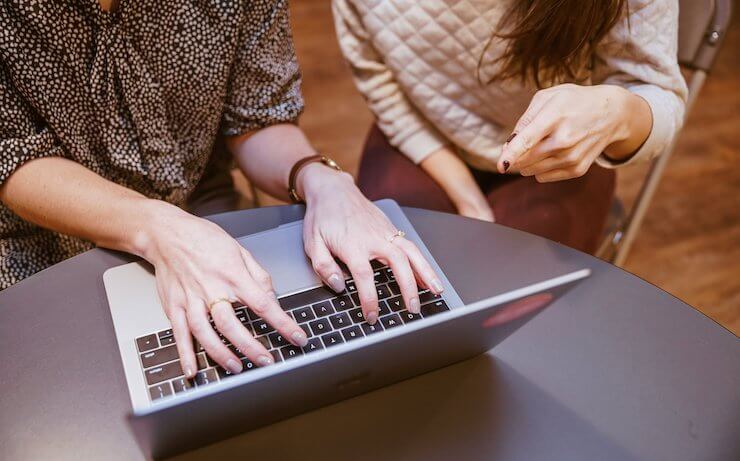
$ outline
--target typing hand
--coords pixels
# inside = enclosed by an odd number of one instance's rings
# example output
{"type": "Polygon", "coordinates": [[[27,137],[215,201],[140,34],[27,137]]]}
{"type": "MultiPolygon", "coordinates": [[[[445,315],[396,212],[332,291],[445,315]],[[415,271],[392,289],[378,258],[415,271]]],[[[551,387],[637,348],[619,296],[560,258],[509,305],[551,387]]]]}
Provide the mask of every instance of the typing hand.
{"type": "Polygon", "coordinates": [[[220,227],[206,220],[195,217],[173,206],[157,201],[155,206],[160,208],[145,235],[143,255],[154,266],[160,300],[172,326],[183,370],[187,377],[192,378],[198,370],[191,335],[202,345],[209,357],[231,373],[240,373],[243,368],[241,361],[233,351],[223,344],[218,333],[222,335],[253,363],[261,366],[273,363],[273,358],[264,346],[254,338],[236,317],[230,301],[240,301],[277,330],[285,338],[296,346],[305,346],[307,342],[306,333],[279,306],[269,276],[250,254],[220,227]],[[216,328],[209,323],[209,310],[216,328]]]}
{"type": "Polygon", "coordinates": [[[372,325],[378,320],[379,306],[371,260],[377,260],[390,266],[394,274],[406,306],[411,313],[420,313],[420,304],[417,283],[437,294],[441,293],[443,286],[434,271],[418,249],[411,241],[397,235],[398,230],[378,208],[364,197],[355,185],[350,175],[332,170],[320,164],[311,164],[302,169],[297,179],[299,194],[306,199],[307,208],[304,220],[304,246],[316,272],[327,285],[338,293],[346,289],[342,272],[334,257],[338,258],[347,266],[355,282],[365,318],[372,325]]]}

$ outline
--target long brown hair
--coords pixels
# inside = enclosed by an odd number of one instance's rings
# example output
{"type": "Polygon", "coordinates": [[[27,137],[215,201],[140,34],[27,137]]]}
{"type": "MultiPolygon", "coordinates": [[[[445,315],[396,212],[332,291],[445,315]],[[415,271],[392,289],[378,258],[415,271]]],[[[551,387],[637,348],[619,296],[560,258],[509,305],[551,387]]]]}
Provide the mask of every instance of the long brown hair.
{"type": "Polygon", "coordinates": [[[556,81],[560,80],[581,81],[587,76],[583,73],[590,69],[594,55],[594,48],[620,19],[628,0],[515,0],[502,20],[501,29],[507,31],[492,34],[481,55],[478,67],[479,82],[484,57],[494,39],[499,38],[509,40],[504,53],[495,60],[501,63],[500,71],[485,83],[519,77],[523,80],[532,79],[539,88],[543,81],[556,81]]]}

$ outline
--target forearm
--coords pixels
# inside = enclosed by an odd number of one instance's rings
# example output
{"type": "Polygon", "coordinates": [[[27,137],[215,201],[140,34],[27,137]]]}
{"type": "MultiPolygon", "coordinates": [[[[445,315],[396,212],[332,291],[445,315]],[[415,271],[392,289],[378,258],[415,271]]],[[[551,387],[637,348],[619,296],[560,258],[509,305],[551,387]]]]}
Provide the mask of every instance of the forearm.
{"type": "MultiPolygon", "coordinates": [[[[615,93],[616,111],[621,122],[615,133],[617,139],[605,148],[605,155],[615,160],[624,160],[631,156],[638,151],[650,134],[653,122],[650,106],[642,97],[632,93],[628,90],[617,86],[610,86],[615,93]]],[[[611,109],[607,107],[607,111],[611,109]]]]}
{"type": "MultiPolygon", "coordinates": [[[[288,184],[290,171],[295,163],[302,158],[317,154],[299,127],[291,124],[281,124],[265,128],[256,132],[227,139],[227,145],[234,156],[239,166],[248,178],[255,183],[258,188],[279,199],[288,201],[288,184]]],[[[302,193],[299,176],[298,187],[298,193],[302,193]]],[[[303,170],[315,170],[307,167],[301,171],[304,177],[303,170]]],[[[319,171],[330,170],[322,167],[319,171]]]]}
{"type": "Polygon", "coordinates": [[[56,157],[50,157],[29,161],[12,174],[0,189],[0,200],[24,220],[54,231],[78,237],[92,242],[99,246],[123,251],[142,256],[145,251],[150,226],[157,209],[176,208],[171,205],[147,198],[143,195],[107,180],[74,161],[56,157]]]}
{"type": "Polygon", "coordinates": [[[467,165],[448,147],[444,147],[427,156],[420,164],[420,167],[443,189],[453,202],[458,203],[470,201],[473,191],[479,188],[467,165]]]}

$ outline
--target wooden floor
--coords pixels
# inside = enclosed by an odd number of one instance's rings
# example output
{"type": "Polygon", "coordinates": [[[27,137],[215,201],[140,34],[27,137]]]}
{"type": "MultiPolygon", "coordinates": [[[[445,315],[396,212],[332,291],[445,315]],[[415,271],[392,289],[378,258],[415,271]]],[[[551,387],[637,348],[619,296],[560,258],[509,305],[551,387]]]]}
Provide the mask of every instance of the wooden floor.
{"type": "MultiPolygon", "coordinates": [[[[672,159],[655,199],[627,262],[627,269],[701,310],[740,336],[740,167],[740,52],[740,13],[735,15],[735,20],[714,72],[709,78],[681,137],[680,147],[672,159]]],[[[355,89],[335,41],[329,0],[299,0],[292,3],[292,19],[297,50],[304,74],[304,92],[308,106],[301,123],[316,146],[332,155],[352,171],[356,171],[359,153],[372,118],[355,89]]],[[[644,166],[620,170],[618,194],[628,205],[636,194],[645,171],[644,166]]]]}

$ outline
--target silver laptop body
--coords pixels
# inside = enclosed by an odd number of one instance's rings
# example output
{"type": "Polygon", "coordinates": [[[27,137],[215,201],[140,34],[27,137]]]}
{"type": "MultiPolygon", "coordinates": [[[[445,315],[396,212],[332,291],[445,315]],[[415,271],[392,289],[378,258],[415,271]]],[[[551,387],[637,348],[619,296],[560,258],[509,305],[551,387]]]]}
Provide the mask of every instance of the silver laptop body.
{"type": "MultiPolygon", "coordinates": [[[[282,352],[286,359],[269,367],[248,369],[239,375],[229,376],[205,370],[208,377],[184,392],[172,392],[178,377],[152,383],[154,375],[180,367],[176,357],[167,364],[145,367],[154,352],[170,347],[172,339],[162,335],[171,327],[160,305],[151,267],[143,261],[108,269],[103,277],[133,409],[130,422],[142,450],[152,457],[168,456],[219,440],[475,356],[492,348],[537,314],[577,281],[590,275],[587,269],[569,273],[465,306],[398,205],[389,199],[375,202],[399,230],[404,230],[407,238],[416,244],[440,277],[445,289],[441,298],[428,299],[422,311],[424,318],[415,318],[404,311],[389,310],[382,323],[401,317],[401,322],[374,334],[360,334],[355,341],[345,335],[355,324],[341,330],[346,340],[330,347],[323,334],[320,349],[290,358],[282,352]],[[143,346],[141,338],[153,338],[143,346]],[[169,391],[163,393],[163,382],[169,391]]],[[[320,291],[321,284],[303,250],[301,221],[237,239],[271,275],[280,301],[320,291]]],[[[386,301],[390,307],[393,296],[386,301]]]]}

